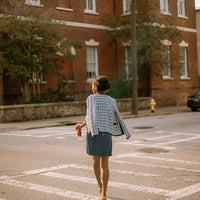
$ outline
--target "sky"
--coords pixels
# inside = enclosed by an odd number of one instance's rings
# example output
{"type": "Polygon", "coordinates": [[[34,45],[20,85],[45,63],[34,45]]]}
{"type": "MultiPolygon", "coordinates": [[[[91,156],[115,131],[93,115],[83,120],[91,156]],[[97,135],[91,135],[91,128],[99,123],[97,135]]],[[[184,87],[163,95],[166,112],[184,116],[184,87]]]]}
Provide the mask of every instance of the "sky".
{"type": "Polygon", "coordinates": [[[200,8],[200,0],[195,0],[195,5],[197,9],[197,7],[200,8]]]}

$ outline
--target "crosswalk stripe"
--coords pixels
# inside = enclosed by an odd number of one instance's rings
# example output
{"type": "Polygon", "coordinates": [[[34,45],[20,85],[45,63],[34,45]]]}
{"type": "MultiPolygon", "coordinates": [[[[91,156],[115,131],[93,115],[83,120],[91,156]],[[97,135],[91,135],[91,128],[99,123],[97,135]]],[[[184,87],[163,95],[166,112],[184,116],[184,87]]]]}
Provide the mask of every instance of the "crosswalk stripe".
{"type": "MultiPolygon", "coordinates": [[[[130,184],[118,182],[109,181],[108,186],[111,187],[122,189],[135,191],[142,192],[151,193],[155,194],[164,195],[172,191],[163,189],[149,187],[143,186],[130,184]]],[[[46,172],[48,173],[43,173],[40,175],[62,179],[73,181],[77,181],[85,183],[93,184],[97,184],[97,183],[96,179],[89,178],[85,177],[70,175],[58,173],[52,172],[46,172]]]]}
{"type": "Polygon", "coordinates": [[[193,140],[200,139],[200,136],[195,136],[193,137],[186,138],[184,139],[176,140],[168,142],[158,143],[158,145],[166,145],[178,143],[185,142],[193,140]]]}
{"type": "Polygon", "coordinates": [[[155,145],[149,144],[145,144],[140,142],[141,143],[136,143],[140,141],[135,142],[137,141],[131,141],[129,142],[116,142],[119,144],[128,145],[139,146],[153,148],[159,148],[171,150],[178,149],[175,147],[164,146],[158,145],[157,144],[155,145]]]}
{"type": "Polygon", "coordinates": [[[178,167],[171,167],[164,165],[148,164],[141,163],[137,162],[126,161],[116,160],[111,160],[111,162],[121,164],[131,165],[140,166],[151,168],[162,168],[167,169],[180,171],[184,171],[196,173],[200,173],[200,170],[195,169],[191,169],[178,167]]]}
{"type": "Polygon", "coordinates": [[[171,197],[166,199],[167,200],[176,200],[182,198],[186,196],[188,196],[195,193],[200,192],[200,183],[198,183],[196,184],[182,188],[178,190],[169,192],[167,195],[167,196],[171,197]]]}
{"type": "Polygon", "coordinates": [[[9,185],[22,188],[25,189],[33,190],[34,191],[46,193],[60,196],[70,198],[68,199],[85,200],[99,200],[99,197],[90,195],[87,195],[82,193],[71,191],[66,190],[58,188],[48,186],[40,185],[32,183],[21,181],[16,180],[7,178],[8,179],[0,179],[0,183],[9,185]]]}
{"type": "Polygon", "coordinates": [[[130,157],[134,158],[132,157],[137,158],[142,158],[154,160],[165,161],[169,162],[178,163],[193,165],[200,165],[200,162],[196,162],[192,161],[181,160],[169,158],[163,158],[151,156],[148,156],[141,153],[130,153],[128,154],[122,154],[115,156],[114,156],[111,158],[112,160],[122,158],[130,157]]]}
{"type": "MultiPolygon", "coordinates": [[[[20,177],[30,175],[38,174],[61,169],[70,168],[80,169],[91,170],[92,172],[93,168],[92,167],[88,167],[83,165],[73,164],[65,164],[67,165],[63,165],[47,168],[34,170],[30,171],[26,171],[18,175],[14,176],[11,177],[13,178],[20,177]]],[[[129,171],[117,170],[110,170],[110,172],[112,172],[122,174],[131,174],[135,176],[144,176],[155,177],[159,177],[159,175],[146,173],[141,173],[129,171]]]]}

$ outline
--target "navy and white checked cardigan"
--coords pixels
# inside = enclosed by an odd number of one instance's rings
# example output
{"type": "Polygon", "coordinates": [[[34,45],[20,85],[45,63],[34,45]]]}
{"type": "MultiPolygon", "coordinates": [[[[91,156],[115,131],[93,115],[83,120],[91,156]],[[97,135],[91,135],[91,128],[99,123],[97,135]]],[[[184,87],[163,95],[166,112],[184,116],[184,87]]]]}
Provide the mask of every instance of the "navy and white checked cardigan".
{"type": "Polygon", "coordinates": [[[113,135],[114,136],[118,136],[124,134],[125,133],[127,140],[130,136],[129,132],[124,122],[120,116],[116,100],[111,97],[104,94],[92,94],[94,95],[90,95],[87,99],[87,106],[86,123],[87,129],[89,133],[93,136],[98,135],[100,131],[101,132],[107,132],[113,135]]]}

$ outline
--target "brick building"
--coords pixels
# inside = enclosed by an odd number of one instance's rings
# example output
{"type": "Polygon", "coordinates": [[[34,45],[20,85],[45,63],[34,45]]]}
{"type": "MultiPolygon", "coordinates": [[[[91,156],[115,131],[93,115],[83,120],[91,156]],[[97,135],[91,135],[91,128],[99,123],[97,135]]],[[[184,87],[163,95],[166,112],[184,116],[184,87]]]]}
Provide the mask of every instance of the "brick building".
{"type": "Polygon", "coordinates": [[[200,7],[196,8],[196,21],[197,35],[197,48],[198,62],[198,74],[199,86],[200,88],[200,7]]]}
{"type": "MultiPolygon", "coordinates": [[[[33,6],[42,11],[44,8],[51,8],[51,12],[55,14],[55,19],[62,23],[57,28],[61,33],[63,38],[67,38],[81,42],[82,48],[78,49],[73,49],[73,53],[77,56],[77,62],[68,62],[63,65],[63,72],[66,73],[66,78],[73,89],[75,100],[83,100],[91,93],[90,84],[94,75],[103,74],[109,76],[112,81],[116,79],[117,72],[121,77],[125,77],[126,69],[127,55],[126,48],[123,44],[118,46],[117,50],[118,54],[118,58],[116,60],[116,48],[108,46],[110,38],[105,35],[106,27],[101,24],[100,18],[105,15],[130,15],[130,4],[131,0],[24,0],[26,6],[33,6]]],[[[195,10],[194,0],[156,0],[158,5],[154,7],[154,12],[161,17],[166,18],[174,17],[174,25],[182,32],[182,40],[179,44],[174,44],[169,41],[162,41],[166,48],[166,52],[169,58],[169,62],[168,69],[163,73],[160,69],[160,76],[151,73],[150,94],[156,101],[158,105],[177,105],[186,103],[187,96],[198,90],[197,61],[197,50],[195,10]],[[171,69],[170,62],[170,57],[171,53],[177,55],[180,67],[179,69],[171,69]]],[[[0,100],[1,104],[9,104],[9,96],[17,96],[15,85],[6,75],[0,75],[0,100]]],[[[41,83],[41,92],[46,93],[49,88],[56,89],[58,77],[53,74],[48,74],[41,83]]]]}

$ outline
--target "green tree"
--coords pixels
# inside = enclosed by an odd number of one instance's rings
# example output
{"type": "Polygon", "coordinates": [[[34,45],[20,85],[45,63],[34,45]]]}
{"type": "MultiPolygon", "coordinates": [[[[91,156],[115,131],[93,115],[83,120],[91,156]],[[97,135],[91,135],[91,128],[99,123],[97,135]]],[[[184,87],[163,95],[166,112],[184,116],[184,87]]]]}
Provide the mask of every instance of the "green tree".
{"type": "Polygon", "coordinates": [[[59,24],[52,23],[51,16],[48,15],[49,11],[41,12],[33,8],[28,7],[24,8],[24,1],[13,1],[6,1],[7,5],[2,5],[1,12],[5,14],[0,19],[0,59],[1,63],[0,65],[1,71],[6,68],[11,78],[18,81],[25,103],[31,100],[29,84],[32,81],[33,89],[34,98],[35,97],[40,95],[40,77],[50,71],[57,72],[59,73],[61,68],[61,63],[67,60],[71,60],[75,59],[70,50],[71,47],[81,47],[78,42],[67,39],[63,39],[56,28],[59,24]],[[37,91],[35,90],[37,85],[37,91]]]}
{"type": "MultiPolygon", "coordinates": [[[[161,54],[162,46],[162,40],[168,40],[172,42],[176,42],[180,40],[181,36],[180,32],[173,24],[173,20],[171,16],[162,18],[155,14],[155,10],[152,8],[157,6],[151,1],[147,1],[151,3],[148,3],[145,1],[141,1],[138,5],[136,18],[137,42],[137,57],[138,77],[140,78],[145,76],[146,81],[150,81],[151,71],[152,73],[152,67],[156,68],[162,66],[161,64],[162,58],[161,54]]],[[[127,43],[131,44],[131,18],[127,16],[111,16],[107,15],[100,18],[103,24],[108,27],[106,33],[111,39],[109,45],[127,43]]],[[[171,60],[172,62],[172,66],[175,67],[175,62],[176,58],[173,54],[171,60]]],[[[129,75],[129,83],[131,79],[129,75]]],[[[131,75],[131,68],[130,73],[131,75]]]]}

